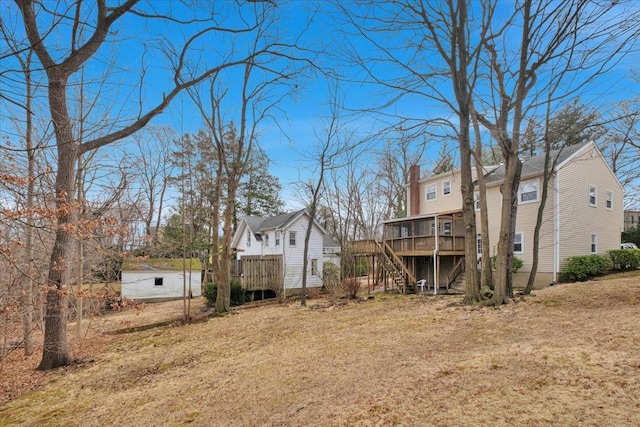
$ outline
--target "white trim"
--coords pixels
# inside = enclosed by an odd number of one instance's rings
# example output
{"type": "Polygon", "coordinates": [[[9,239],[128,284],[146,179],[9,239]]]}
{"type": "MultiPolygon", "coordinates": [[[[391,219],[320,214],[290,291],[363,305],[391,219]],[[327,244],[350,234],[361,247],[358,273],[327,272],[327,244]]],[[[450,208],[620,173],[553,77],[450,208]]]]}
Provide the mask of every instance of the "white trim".
{"type": "Polygon", "coordinates": [[[554,257],[553,280],[554,284],[558,281],[558,277],[560,266],[560,181],[559,172],[555,174],[555,205],[554,214],[555,218],[554,237],[554,257]]]}
{"type": "Polygon", "coordinates": [[[516,232],[514,236],[514,254],[523,254],[525,253],[524,246],[525,241],[524,236],[524,232],[516,232]],[[515,236],[518,236],[516,235],[520,235],[520,243],[521,249],[520,251],[516,251],[515,248],[515,236]]]}
{"type": "Polygon", "coordinates": [[[597,187],[596,185],[589,184],[588,193],[588,202],[590,207],[596,207],[598,206],[598,202],[597,187]],[[592,188],[594,191],[593,190],[594,203],[591,202],[592,193],[592,188]]]}
{"type": "Polygon", "coordinates": [[[541,191],[540,186],[540,181],[537,177],[533,179],[526,180],[520,182],[518,188],[518,204],[521,205],[539,202],[540,200],[540,195],[541,191]],[[535,199],[528,200],[524,201],[522,199],[523,190],[525,185],[535,183],[536,191],[536,195],[535,199]]]}
{"type": "Polygon", "coordinates": [[[437,183],[433,183],[425,185],[425,202],[431,202],[437,200],[437,183]],[[433,194],[433,198],[429,198],[429,194],[433,194]],[[433,191],[430,191],[431,186],[433,189],[433,191]]]}
{"type": "Polygon", "coordinates": [[[591,233],[590,238],[590,247],[589,247],[591,255],[592,254],[597,254],[598,252],[598,233],[591,233]],[[595,236],[595,240],[594,242],[594,238],[595,236]],[[594,247],[595,245],[595,249],[594,251],[594,247]]]}
{"type": "Polygon", "coordinates": [[[609,190],[605,190],[605,206],[606,210],[612,211],[613,209],[613,191],[609,190]],[[610,206],[607,205],[611,204],[610,205],[610,206]]]}
{"type": "Polygon", "coordinates": [[[480,201],[480,193],[478,192],[474,192],[474,211],[478,212],[481,210],[480,201]]]}
{"type": "Polygon", "coordinates": [[[442,189],[442,193],[443,197],[447,197],[451,195],[452,192],[451,185],[452,184],[451,179],[447,179],[449,180],[445,180],[441,181],[442,189]],[[445,193],[445,183],[448,183],[449,191],[448,193],[445,193]]]}

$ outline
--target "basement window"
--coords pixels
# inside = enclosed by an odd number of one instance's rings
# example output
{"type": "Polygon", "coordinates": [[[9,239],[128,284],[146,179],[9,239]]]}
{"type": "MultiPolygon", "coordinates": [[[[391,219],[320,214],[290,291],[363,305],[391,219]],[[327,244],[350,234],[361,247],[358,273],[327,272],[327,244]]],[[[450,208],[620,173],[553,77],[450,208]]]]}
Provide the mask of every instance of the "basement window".
{"type": "Polygon", "coordinates": [[[163,286],[163,278],[161,277],[159,278],[154,278],[154,285],[157,286],[163,286]]]}

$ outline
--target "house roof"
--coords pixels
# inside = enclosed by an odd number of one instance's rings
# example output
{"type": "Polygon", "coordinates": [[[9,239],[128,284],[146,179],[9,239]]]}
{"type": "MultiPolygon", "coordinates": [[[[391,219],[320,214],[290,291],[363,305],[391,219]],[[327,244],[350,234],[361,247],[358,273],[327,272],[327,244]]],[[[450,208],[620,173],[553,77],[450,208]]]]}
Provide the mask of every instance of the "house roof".
{"type": "Polygon", "coordinates": [[[304,210],[300,210],[294,212],[286,213],[270,217],[246,216],[243,219],[247,226],[258,240],[262,240],[261,234],[267,230],[283,228],[296,217],[304,212],[304,210]]]}
{"type": "MultiPolygon", "coordinates": [[[[244,216],[242,220],[256,238],[258,240],[262,240],[262,235],[265,231],[283,229],[295,220],[302,215],[307,214],[306,210],[302,209],[294,212],[285,213],[270,217],[244,216]]],[[[237,246],[239,237],[239,233],[243,227],[239,227],[234,236],[232,243],[233,248],[237,246]]],[[[321,231],[324,236],[327,236],[326,231],[315,220],[314,223],[321,231]]],[[[341,246],[334,241],[331,246],[341,246]]]]}
{"type": "MultiPolygon", "coordinates": [[[[545,157],[544,155],[540,155],[522,159],[522,166],[521,179],[537,176],[543,174],[545,157]]],[[[551,152],[551,159],[557,158],[556,165],[560,165],[585,146],[591,142],[586,142],[584,143],[568,146],[560,150],[555,150],[551,152]]],[[[487,184],[499,182],[503,180],[505,176],[505,168],[504,164],[500,164],[491,174],[491,172],[487,175],[486,180],[487,184]]]]}
{"type": "Polygon", "coordinates": [[[299,215],[302,214],[305,210],[293,211],[295,212],[286,213],[270,217],[262,218],[263,220],[260,225],[259,230],[263,230],[283,228],[291,221],[299,215]]]}
{"type": "Polygon", "coordinates": [[[324,234],[323,237],[323,247],[327,248],[330,247],[338,247],[341,245],[333,239],[334,238],[327,234],[324,234]]]}

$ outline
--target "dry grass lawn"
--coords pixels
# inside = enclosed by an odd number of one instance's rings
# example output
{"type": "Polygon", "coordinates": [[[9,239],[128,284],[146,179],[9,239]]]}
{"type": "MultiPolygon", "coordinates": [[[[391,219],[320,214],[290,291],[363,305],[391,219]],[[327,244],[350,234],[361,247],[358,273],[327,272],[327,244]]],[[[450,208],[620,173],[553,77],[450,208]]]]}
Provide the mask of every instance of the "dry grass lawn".
{"type": "MultiPolygon", "coordinates": [[[[322,299],[309,300],[310,308],[302,308],[296,303],[239,309],[236,314],[193,325],[166,327],[113,336],[89,362],[48,374],[41,386],[0,406],[0,425],[49,426],[159,425],[234,426],[385,425],[454,426],[640,426],[640,275],[554,287],[537,292],[534,297],[496,309],[460,306],[461,297],[379,295],[373,300],[326,308],[322,299]]],[[[131,325],[162,313],[160,304],[153,311],[115,315],[104,328],[114,327],[124,321],[131,325]]],[[[179,314],[181,305],[167,305],[179,314]]]]}

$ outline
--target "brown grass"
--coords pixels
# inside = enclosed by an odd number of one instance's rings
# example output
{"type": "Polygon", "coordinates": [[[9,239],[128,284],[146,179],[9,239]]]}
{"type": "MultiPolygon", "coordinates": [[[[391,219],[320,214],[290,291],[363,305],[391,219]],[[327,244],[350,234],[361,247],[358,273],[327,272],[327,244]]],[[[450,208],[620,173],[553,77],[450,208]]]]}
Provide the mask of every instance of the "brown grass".
{"type": "MultiPolygon", "coordinates": [[[[461,297],[378,295],[372,301],[327,307],[323,300],[309,300],[310,308],[302,308],[296,303],[239,309],[236,314],[193,325],[159,328],[111,337],[93,362],[49,374],[41,387],[0,406],[0,425],[130,425],[143,426],[192,424],[197,426],[312,425],[559,426],[640,426],[640,276],[559,286],[539,291],[531,298],[496,309],[460,306],[461,297]]],[[[155,309],[154,321],[161,317],[162,304],[147,311],[116,315],[130,324],[142,322],[155,309]]],[[[180,312],[181,306],[169,302],[170,310],[180,312]]]]}

